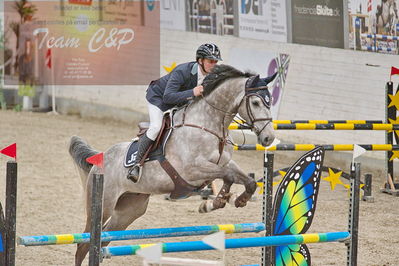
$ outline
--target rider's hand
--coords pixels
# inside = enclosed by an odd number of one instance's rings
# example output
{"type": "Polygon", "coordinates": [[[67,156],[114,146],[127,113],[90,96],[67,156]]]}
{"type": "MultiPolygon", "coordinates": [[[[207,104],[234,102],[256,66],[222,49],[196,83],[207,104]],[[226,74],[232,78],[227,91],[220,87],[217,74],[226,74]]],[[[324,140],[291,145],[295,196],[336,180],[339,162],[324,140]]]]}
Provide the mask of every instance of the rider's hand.
{"type": "Polygon", "coordinates": [[[196,97],[202,95],[203,91],[203,87],[204,86],[200,85],[193,88],[194,97],[195,95],[196,97]]]}

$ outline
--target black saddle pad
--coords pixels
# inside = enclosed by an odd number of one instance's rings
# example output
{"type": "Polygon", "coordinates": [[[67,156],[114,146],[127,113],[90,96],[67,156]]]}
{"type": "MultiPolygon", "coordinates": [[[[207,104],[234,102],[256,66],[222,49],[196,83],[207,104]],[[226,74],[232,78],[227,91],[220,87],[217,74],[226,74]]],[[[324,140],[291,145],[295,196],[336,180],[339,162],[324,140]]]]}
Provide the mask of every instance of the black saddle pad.
{"type": "Polygon", "coordinates": [[[129,167],[133,166],[133,165],[135,161],[138,149],[138,138],[135,138],[130,144],[127,150],[127,152],[125,156],[124,165],[125,167],[129,167]]]}
{"type": "MultiPolygon", "coordinates": [[[[145,161],[145,162],[155,160],[163,160],[164,158],[165,146],[168,140],[172,133],[173,129],[173,116],[177,109],[178,108],[174,108],[163,115],[165,116],[170,116],[170,128],[166,129],[162,136],[161,142],[158,146],[156,150],[151,151],[148,157],[145,161]]],[[[133,166],[137,155],[138,147],[138,142],[139,138],[135,138],[130,144],[125,155],[124,166],[128,168],[129,167],[133,166]]]]}
{"type": "MultiPolygon", "coordinates": [[[[157,149],[150,152],[147,159],[146,158],[145,162],[150,161],[162,159],[164,158],[164,151],[166,143],[168,140],[172,132],[172,128],[170,128],[165,134],[162,139],[161,143],[157,149]]],[[[138,149],[138,138],[135,138],[130,144],[125,155],[124,166],[127,168],[133,166],[135,161],[138,149]]]]}

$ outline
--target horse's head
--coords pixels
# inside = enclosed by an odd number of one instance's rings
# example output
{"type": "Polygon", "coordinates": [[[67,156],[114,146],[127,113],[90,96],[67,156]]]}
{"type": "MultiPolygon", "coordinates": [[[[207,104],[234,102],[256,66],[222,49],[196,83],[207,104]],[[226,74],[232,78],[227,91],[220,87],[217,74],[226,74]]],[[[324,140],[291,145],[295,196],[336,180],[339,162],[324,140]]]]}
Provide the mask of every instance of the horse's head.
{"type": "Polygon", "coordinates": [[[275,138],[270,109],[271,103],[271,96],[266,86],[261,86],[263,85],[255,74],[247,72],[245,73],[238,70],[233,67],[226,65],[216,65],[213,69],[211,73],[207,75],[203,82],[204,89],[203,98],[207,105],[211,106],[211,110],[216,110],[213,114],[215,116],[219,114],[224,122],[224,116],[229,115],[233,118],[237,112],[247,122],[258,137],[258,143],[267,146],[271,144],[275,138]],[[212,97],[208,97],[211,93],[212,97]]]}
{"type": "Polygon", "coordinates": [[[270,93],[267,86],[258,87],[254,87],[258,80],[260,76],[253,76],[248,79],[245,86],[245,94],[239,106],[238,111],[239,115],[246,120],[246,121],[251,127],[253,132],[257,135],[258,139],[258,143],[262,144],[263,146],[267,146],[271,144],[275,138],[274,128],[272,122],[272,117],[270,109],[272,101],[270,93]]]}

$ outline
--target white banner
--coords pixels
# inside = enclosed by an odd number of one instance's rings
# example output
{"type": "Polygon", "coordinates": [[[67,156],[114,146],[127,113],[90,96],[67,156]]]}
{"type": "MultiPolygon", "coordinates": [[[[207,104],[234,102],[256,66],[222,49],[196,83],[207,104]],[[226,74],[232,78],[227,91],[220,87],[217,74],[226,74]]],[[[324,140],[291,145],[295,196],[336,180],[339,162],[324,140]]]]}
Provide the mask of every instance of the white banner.
{"type": "Polygon", "coordinates": [[[238,0],[239,20],[239,37],[274,41],[287,42],[287,22],[286,5],[285,1],[277,0],[238,0]]]}
{"type": "Polygon", "coordinates": [[[272,82],[268,84],[269,90],[273,98],[271,110],[272,112],[273,119],[277,119],[278,115],[279,107],[288,72],[289,62],[289,56],[285,54],[281,54],[260,50],[251,50],[247,49],[233,48],[230,52],[229,64],[242,71],[249,71],[257,73],[262,78],[270,76],[278,71],[278,75],[272,82]]]}
{"type": "Polygon", "coordinates": [[[163,0],[159,3],[161,3],[160,15],[161,19],[161,28],[165,29],[180,30],[185,31],[186,29],[185,8],[185,5],[184,0],[163,0]]]}

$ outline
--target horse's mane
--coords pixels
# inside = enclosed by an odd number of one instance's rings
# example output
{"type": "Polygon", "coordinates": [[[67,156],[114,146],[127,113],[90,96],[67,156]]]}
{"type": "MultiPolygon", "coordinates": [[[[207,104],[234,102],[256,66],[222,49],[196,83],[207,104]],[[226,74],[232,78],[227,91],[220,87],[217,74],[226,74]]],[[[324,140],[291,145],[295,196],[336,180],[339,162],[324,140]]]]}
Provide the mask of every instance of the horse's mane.
{"type": "Polygon", "coordinates": [[[208,95],[213,91],[223,82],[227,80],[232,78],[243,77],[250,77],[255,75],[254,73],[248,72],[242,72],[238,70],[231,66],[222,64],[223,65],[216,65],[212,70],[205,78],[202,84],[204,87],[203,96],[207,96],[208,95]]]}

